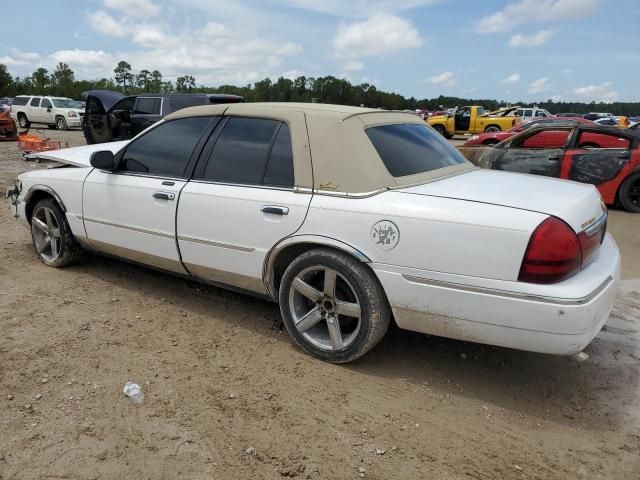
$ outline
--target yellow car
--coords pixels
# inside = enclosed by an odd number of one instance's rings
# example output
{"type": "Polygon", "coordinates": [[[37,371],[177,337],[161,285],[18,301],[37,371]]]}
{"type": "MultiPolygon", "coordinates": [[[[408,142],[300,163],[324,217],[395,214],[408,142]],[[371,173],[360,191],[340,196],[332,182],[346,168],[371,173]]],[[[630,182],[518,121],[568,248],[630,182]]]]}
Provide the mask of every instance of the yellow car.
{"type": "Polygon", "coordinates": [[[489,132],[505,131],[513,127],[522,120],[513,113],[520,107],[515,106],[493,112],[486,112],[482,106],[466,106],[455,108],[451,114],[430,117],[426,122],[447,139],[456,135],[475,134],[489,132]]]}

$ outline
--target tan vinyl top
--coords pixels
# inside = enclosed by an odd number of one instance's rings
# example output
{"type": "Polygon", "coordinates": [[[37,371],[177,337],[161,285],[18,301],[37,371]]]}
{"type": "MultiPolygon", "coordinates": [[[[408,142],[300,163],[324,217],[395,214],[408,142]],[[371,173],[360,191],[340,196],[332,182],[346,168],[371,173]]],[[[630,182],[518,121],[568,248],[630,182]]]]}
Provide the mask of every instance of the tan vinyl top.
{"type": "Polygon", "coordinates": [[[291,132],[294,161],[295,187],[324,193],[366,195],[388,189],[424,183],[474,168],[472,164],[468,163],[403,177],[392,177],[365,132],[366,128],[388,124],[412,123],[426,125],[421,118],[412,114],[338,105],[301,103],[236,103],[191,107],[183,109],[166,116],[166,120],[198,116],[247,116],[280,120],[288,124],[291,132]]]}

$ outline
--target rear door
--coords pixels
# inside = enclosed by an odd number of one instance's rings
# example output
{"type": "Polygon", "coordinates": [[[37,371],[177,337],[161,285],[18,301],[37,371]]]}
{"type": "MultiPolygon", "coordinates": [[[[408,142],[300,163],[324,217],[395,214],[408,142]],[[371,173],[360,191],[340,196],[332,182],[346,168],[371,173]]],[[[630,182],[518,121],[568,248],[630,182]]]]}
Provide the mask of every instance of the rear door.
{"type": "Polygon", "coordinates": [[[183,262],[192,275],[214,281],[261,293],[265,292],[263,281],[263,265],[267,254],[276,243],[295,232],[303,224],[312,194],[295,192],[292,140],[304,134],[303,142],[307,143],[304,116],[301,112],[294,128],[282,121],[264,118],[226,117],[203,151],[193,179],[185,187],[180,196],[177,224],[178,242],[183,262]]]}
{"type": "Polygon", "coordinates": [[[578,129],[571,140],[571,146],[566,153],[562,170],[562,178],[568,179],[597,186],[604,198],[605,202],[609,204],[613,203],[621,181],[630,173],[634,164],[632,155],[640,155],[634,147],[638,143],[637,139],[621,135],[614,131],[610,132],[593,131],[578,129]]]}
{"type": "Polygon", "coordinates": [[[178,119],[164,123],[128,144],[125,151],[119,154],[121,167],[115,172],[104,172],[94,168],[85,181],[83,191],[83,213],[85,229],[90,242],[99,250],[163,269],[180,273],[187,273],[182,266],[176,244],[175,228],[177,203],[180,192],[186,183],[197,153],[214,119],[206,117],[178,119]]]}

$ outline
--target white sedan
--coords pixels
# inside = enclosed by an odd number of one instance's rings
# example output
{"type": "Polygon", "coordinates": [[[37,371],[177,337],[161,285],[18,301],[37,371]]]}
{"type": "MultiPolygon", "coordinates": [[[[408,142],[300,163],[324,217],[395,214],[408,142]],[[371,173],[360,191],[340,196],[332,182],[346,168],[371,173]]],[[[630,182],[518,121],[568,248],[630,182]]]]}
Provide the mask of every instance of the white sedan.
{"type": "Polygon", "coordinates": [[[201,281],[262,295],[278,302],[287,331],[300,347],[317,358],[333,362],[349,362],[365,354],[381,340],[393,320],[402,328],[446,337],[544,353],[570,355],[583,351],[607,321],[619,282],[620,256],[614,239],[606,233],[607,212],[595,186],[522,174],[477,170],[416,115],[333,105],[272,103],[220,105],[189,108],[174,113],[130,141],[68,149],[38,154],[66,165],[22,174],[8,193],[16,217],[31,230],[34,246],[43,263],[59,268],[77,259],[83,250],[112,255],[201,281]]]}

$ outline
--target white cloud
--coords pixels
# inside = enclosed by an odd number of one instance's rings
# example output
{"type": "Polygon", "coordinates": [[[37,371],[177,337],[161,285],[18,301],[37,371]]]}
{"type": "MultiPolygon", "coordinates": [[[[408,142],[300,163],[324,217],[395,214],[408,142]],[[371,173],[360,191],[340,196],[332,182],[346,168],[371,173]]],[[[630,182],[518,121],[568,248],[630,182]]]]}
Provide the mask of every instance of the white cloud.
{"type": "Polygon", "coordinates": [[[535,47],[543,45],[549,41],[553,37],[553,32],[550,30],[541,30],[534,34],[530,35],[515,34],[511,37],[508,44],[510,48],[527,47],[535,47]]]}
{"type": "Polygon", "coordinates": [[[157,15],[160,11],[160,7],[155,4],[152,0],[103,0],[104,5],[108,8],[120,11],[132,17],[141,18],[148,18],[157,15]]]}
{"type": "Polygon", "coordinates": [[[554,102],[559,102],[563,101],[563,97],[560,95],[552,95],[550,99],[554,102]]]}
{"type": "Polygon", "coordinates": [[[168,48],[175,44],[178,40],[175,36],[168,34],[158,27],[153,25],[143,24],[138,24],[132,31],[133,34],[132,41],[139,45],[150,48],[168,48]]]}
{"type": "Polygon", "coordinates": [[[343,69],[348,72],[358,71],[363,69],[365,65],[361,62],[357,61],[351,61],[349,62],[348,62],[343,65],[343,69]]]}
{"type": "Polygon", "coordinates": [[[110,67],[115,65],[115,60],[112,55],[103,51],[73,49],[75,50],[60,50],[52,53],[49,57],[56,63],[62,62],[67,64],[72,67],[77,66],[81,66],[85,67],[89,66],[94,67],[110,67]]]}
{"type": "Polygon", "coordinates": [[[587,100],[592,100],[596,101],[609,102],[615,101],[618,97],[618,93],[610,87],[613,85],[608,81],[599,85],[592,85],[576,88],[573,93],[587,100]]]}
{"type": "Polygon", "coordinates": [[[505,78],[500,81],[501,84],[510,85],[520,82],[521,78],[520,74],[518,73],[513,73],[513,74],[505,78]]]}
{"type": "Polygon", "coordinates": [[[321,1],[313,0],[284,0],[289,6],[325,14],[341,17],[351,17],[360,18],[364,16],[379,13],[395,13],[436,3],[437,0],[346,0],[325,0],[321,1]],[[362,14],[366,11],[366,15],[362,14]]]}
{"type": "Polygon", "coordinates": [[[22,66],[27,64],[27,62],[23,60],[17,59],[10,56],[3,56],[1,57],[0,58],[0,64],[3,64],[9,66],[22,66]]]}
{"type": "Polygon", "coordinates": [[[534,81],[529,84],[529,88],[528,90],[530,94],[535,94],[543,92],[548,90],[551,88],[551,84],[549,82],[549,77],[543,77],[534,81]]]}
{"type": "Polygon", "coordinates": [[[454,86],[457,82],[454,73],[449,71],[446,71],[439,74],[433,76],[427,79],[427,83],[438,86],[442,86],[447,87],[454,86]]]}
{"type": "Polygon", "coordinates": [[[568,21],[586,17],[594,13],[599,4],[599,0],[518,0],[508,5],[502,10],[480,19],[475,26],[475,30],[480,33],[493,33],[509,31],[522,24],[536,22],[568,21]]]}
{"type": "Polygon", "coordinates": [[[342,25],[339,27],[333,42],[334,50],[338,56],[349,57],[382,56],[402,50],[416,48],[423,44],[423,40],[418,32],[409,21],[393,15],[376,14],[366,20],[342,25]]]}
{"type": "Polygon", "coordinates": [[[101,10],[99,10],[93,13],[87,14],[87,19],[92,30],[106,35],[118,37],[125,37],[131,32],[131,25],[126,25],[125,22],[118,21],[106,12],[101,10]]]}

